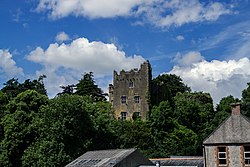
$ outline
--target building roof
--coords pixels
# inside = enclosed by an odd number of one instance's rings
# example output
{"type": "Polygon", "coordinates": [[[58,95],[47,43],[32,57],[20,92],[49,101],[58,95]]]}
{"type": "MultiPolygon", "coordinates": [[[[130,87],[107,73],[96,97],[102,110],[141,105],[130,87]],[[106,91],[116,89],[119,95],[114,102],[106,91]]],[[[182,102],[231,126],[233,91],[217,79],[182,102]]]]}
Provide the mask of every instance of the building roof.
{"type": "Polygon", "coordinates": [[[174,166],[191,167],[203,167],[203,157],[189,157],[185,156],[179,157],[181,156],[175,156],[177,157],[165,158],[160,158],[154,159],[150,159],[155,165],[157,161],[160,162],[160,166],[174,166]]]}
{"type": "Polygon", "coordinates": [[[150,161],[141,154],[139,152],[137,149],[131,148],[133,149],[121,149],[107,150],[89,151],[84,154],[73,161],[67,165],[65,166],[68,167],[93,167],[91,166],[100,167],[112,167],[116,165],[130,155],[134,153],[140,154],[142,158],[145,158],[145,162],[147,162],[151,163],[150,161]]]}
{"type": "Polygon", "coordinates": [[[215,144],[223,144],[246,143],[250,143],[250,120],[241,114],[233,114],[229,117],[209,136],[203,142],[204,145],[215,144]]]}

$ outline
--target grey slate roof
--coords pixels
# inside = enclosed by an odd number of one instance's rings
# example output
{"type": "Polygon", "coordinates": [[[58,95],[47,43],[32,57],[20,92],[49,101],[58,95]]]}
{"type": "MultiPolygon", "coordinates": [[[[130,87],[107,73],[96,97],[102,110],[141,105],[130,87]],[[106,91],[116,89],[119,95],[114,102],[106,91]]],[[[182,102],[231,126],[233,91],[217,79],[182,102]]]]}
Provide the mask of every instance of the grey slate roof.
{"type": "Polygon", "coordinates": [[[186,167],[184,166],[192,167],[190,166],[195,167],[203,167],[203,157],[179,157],[181,158],[176,157],[174,158],[165,158],[155,159],[151,159],[151,160],[154,164],[158,161],[160,161],[160,165],[163,166],[179,166],[186,167]]]}
{"type": "Polygon", "coordinates": [[[244,116],[240,114],[238,115],[232,115],[227,119],[207,138],[203,141],[203,143],[204,145],[209,144],[215,144],[238,143],[250,143],[250,123],[249,119],[244,116]]]}
{"type": "MultiPolygon", "coordinates": [[[[90,167],[94,166],[95,167],[111,167],[115,166],[131,154],[136,153],[137,155],[140,154],[138,150],[133,148],[131,149],[123,149],[107,150],[89,151],[84,154],[73,161],[67,165],[65,166],[68,167],[90,167]]],[[[141,154],[143,160],[144,159],[146,160],[144,161],[151,163],[150,161],[141,154]]]]}

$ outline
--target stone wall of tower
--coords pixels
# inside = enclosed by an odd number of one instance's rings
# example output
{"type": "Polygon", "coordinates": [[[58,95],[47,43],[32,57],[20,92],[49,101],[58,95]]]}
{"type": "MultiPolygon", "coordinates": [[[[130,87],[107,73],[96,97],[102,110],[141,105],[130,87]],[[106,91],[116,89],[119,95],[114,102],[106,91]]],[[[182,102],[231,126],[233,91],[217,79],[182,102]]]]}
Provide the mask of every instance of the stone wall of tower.
{"type": "Polygon", "coordinates": [[[142,119],[146,119],[147,114],[149,110],[149,90],[150,86],[151,74],[152,72],[150,63],[147,61],[142,64],[141,65],[140,69],[133,69],[129,71],[123,71],[125,70],[120,71],[120,75],[115,71],[114,70],[113,86],[111,83],[109,86],[109,95],[110,93],[109,99],[113,106],[115,111],[115,117],[119,119],[125,118],[121,116],[122,114],[126,113],[126,119],[128,120],[132,119],[133,114],[136,113],[136,114],[141,116],[142,119]]]}

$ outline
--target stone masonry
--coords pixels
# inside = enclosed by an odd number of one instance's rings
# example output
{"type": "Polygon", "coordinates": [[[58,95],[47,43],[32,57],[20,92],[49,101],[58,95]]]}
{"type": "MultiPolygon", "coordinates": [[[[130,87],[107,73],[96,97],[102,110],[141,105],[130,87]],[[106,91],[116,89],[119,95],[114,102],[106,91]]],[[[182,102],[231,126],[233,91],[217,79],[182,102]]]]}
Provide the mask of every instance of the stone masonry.
{"type": "Polygon", "coordinates": [[[142,63],[140,69],[133,69],[129,71],[123,71],[125,70],[120,71],[119,75],[115,70],[114,73],[113,84],[109,84],[109,100],[112,104],[115,111],[115,117],[118,119],[126,120],[130,120],[135,116],[141,116],[142,119],[146,119],[148,111],[149,111],[149,95],[150,83],[152,74],[151,66],[149,62],[150,61],[144,61],[146,62],[142,63]]]}

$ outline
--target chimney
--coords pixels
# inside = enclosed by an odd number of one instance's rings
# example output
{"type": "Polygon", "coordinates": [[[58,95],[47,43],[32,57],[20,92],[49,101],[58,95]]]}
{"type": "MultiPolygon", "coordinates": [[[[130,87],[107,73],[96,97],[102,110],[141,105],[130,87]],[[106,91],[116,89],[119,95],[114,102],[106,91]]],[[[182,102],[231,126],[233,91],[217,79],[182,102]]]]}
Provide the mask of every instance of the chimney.
{"type": "Polygon", "coordinates": [[[238,103],[232,103],[231,105],[232,115],[240,115],[240,109],[241,103],[237,102],[238,103]]]}

